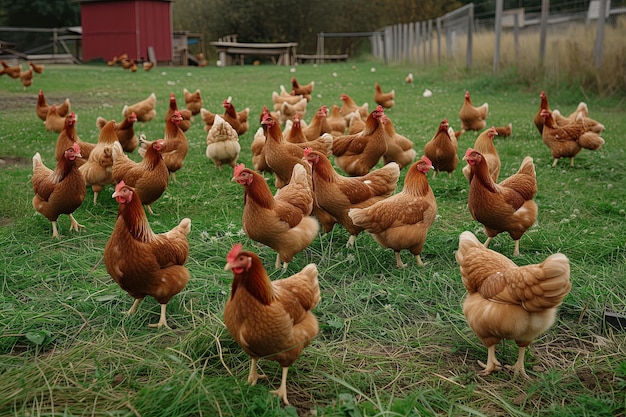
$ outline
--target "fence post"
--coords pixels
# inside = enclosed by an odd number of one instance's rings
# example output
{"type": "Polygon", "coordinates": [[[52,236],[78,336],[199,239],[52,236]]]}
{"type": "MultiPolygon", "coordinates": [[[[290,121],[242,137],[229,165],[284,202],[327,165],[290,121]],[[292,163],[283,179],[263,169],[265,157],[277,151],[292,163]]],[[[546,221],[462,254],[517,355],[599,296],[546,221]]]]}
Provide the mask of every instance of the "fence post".
{"type": "Polygon", "coordinates": [[[470,6],[468,16],[468,24],[467,45],[466,64],[467,68],[471,68],[472,64],[473,37],[474,25],[474,3],[470,3],[470,6]]]}
{"type": "Polygon", "coordinates": [[[493,72],[495,73],[499,71],[500,50],[502,31],[502,22],[503,4],[503,0],[496,0],[495,21],[495,41],[493,63],[493,72]]]}
{"type": "Polygon", "coordinates": [[[541,5],[540,30],[540,43],[539,47],[540,55],[539,57],[540,67],[543,67],[546,49],[547,26],[547,22],[549,13],[549,0],[542,0],[541,5]]]}
{"type": "Polygon", "coordinates": [[[439,66],[441,63],[441,46],[442,26],[441,19],[439,16],[436,20],[437,36],[437,62],[439,66]]]}
{"type": "Polygon", "coordinates": [[[607,4],[607,0],[600,0],[600,4],[598,16],[597,26],[597,32],[594,49],[594,67],[599,68],[602,63],[602,59],[604,36],[604,30],[606,14],[607,4]]]}

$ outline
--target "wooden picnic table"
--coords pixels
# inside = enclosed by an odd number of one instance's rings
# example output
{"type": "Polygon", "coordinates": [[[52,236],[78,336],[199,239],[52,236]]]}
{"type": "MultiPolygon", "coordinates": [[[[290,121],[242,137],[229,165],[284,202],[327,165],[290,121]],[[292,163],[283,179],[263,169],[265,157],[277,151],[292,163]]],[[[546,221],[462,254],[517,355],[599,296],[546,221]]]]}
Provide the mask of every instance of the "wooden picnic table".
{"type": "Polygon", "coordinates": [[[278,43],[247,43],[219,41],[215,41],[209,43],[216,48],[219,58],[223,66],[227,66],[237,62],[244,65],[244,55],[265,55],[272,56],[272,58],[277,65],[294,65],[296,62],[296,48],[298,44],[294,42],[278,43]]]}

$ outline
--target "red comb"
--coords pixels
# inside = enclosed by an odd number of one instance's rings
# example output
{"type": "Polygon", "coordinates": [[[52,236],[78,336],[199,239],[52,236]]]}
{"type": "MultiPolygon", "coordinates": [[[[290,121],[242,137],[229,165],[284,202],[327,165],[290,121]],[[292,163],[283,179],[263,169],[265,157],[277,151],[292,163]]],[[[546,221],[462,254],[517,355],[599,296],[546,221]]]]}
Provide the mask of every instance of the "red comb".
{"type": "Polygon", "coordinates": [[[474,151],[471,147],[469,148],[468,148],[465,154],[466,157],[470,155],[470,154],[474,152],[474,151]]]}
{"type": "Polygon", "coordinates": [[[175,100],[175,95],[174,93],[170,93],[170,100],[175,100]]]}
{"type": "Polygon", "coordinates": [[[432,162],[431,161],[428,157],[424,155],[424,156],[421,157],[421,161],[425,162],[430,166],[432,166],[432,162]]]}
{"type": "Polygon", "coordinates": [[[232,263],[234,262],[241,251],[243,245],[240,243],[236,243],[231,249],[228,254],[226,258],[228,263],[232,263]]]}
{"type": "Polygon", "coordinates": [[[116,185],[115,189],[115,193],[117,193],[121,191],[121,189],[125,187],[126,185],[124,181],[122,180],[116,185]]]}
{"type": "Polygon", "coordinates": [[[245,166],[243,163],[239,163],[241,164],[236,165],[234,169],[234,176],[236,176],[240,175],[245,168],[245,166]]]}
{"type": "Polygon", "coordinates": [[[378,105],[376,108],[376,111],[381,112],[383,112],[384,111],[382,105],[378,105]]]}
{"type": "Polygon", "coordinates": [[[75,153],[80,153],[81,151],[79,144],[75,142],[72,147],[72,148],[75,153]]]}
{"type": "Polygon", "coordinates": [[[310,147],[308,147],[304,149],[304,156],[307,157],[313,152],[313,149],[310,147]]]}
{"type": "Polygon", "coordinates": [[[174,115],[178,117],[182,117],[181,113],[177,110],[174,112],[174,115]]]}

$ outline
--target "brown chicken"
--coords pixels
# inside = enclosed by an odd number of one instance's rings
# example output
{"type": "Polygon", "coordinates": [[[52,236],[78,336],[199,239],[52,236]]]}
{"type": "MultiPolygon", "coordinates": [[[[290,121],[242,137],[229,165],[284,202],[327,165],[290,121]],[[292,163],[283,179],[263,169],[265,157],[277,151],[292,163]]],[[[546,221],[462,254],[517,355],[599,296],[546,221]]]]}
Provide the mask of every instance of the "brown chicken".
{"type": "Polygon", "coordinates": [[[293,105],[287,102],[282,102],[279,112],[279,122],[283,125],[289,120],[293,120],[296,115],[297,115],[302,119],[306,113],[307,107],[307,100],[303,98],[303,99],[293,105]]]}
{"type": "Polygon", "coordinates": [[[2,69],[0,69],[0,75],[6,74],[10,77],[15,79],[20,78],[21,68],[19,65],[14,66],[10,66],[6,61],[2,60],[0,63],[2,65],[2,69]]]}
{"type": "MultiPolygon", "coordinates": [[[[298,104],[302,99],[306,99],[301,95],[291,95],[285,91],[284,94],[280,94],[273,90],[272,97],[272,101],[274,105],[274,110],[280,110],[283,103],[287,103],[293,105],[298,104]]],[[[283,87],[281,90],[285,89],[283,87]]]]}
{"type": "Polygon", "coordinates": [[[398,134],[391,120],[385,115],[383,115],[381,121],[385,129],[387,141],[387,150],[383,155],[383,163],[386,164],[390,162],[397,162],[401,169],[411,164],[414,160],[417,154],[417,153],[413,147],[413,142],[405,136],[398,134]]]}
{"type": "Polygon", "coordinates": [[[242,244],[235,244],[228,255],[225,269],[233,272],[231,294],[225,305],[224,320],[227,329],[233,338],[251,358],[251,365],[247,381],[251,385],[256,385],[257,381],[265,376],[257,374],[257,361],[262,358],[278,362],[282,367],[281,387],[271,393],[280,396],[284,404],[288,404],[286,382],[289,368],[318,333],[319,329],[317,320],[312,311],[321,299],[317,268],[315,264],[308,264],[298,273],[286,278],[270,281],[261,261],[255,253],[241,250],[242,244]]]}
{"type": "Polygon", "coordinates": [[[485,103],[480,106],[476,107],[472,104],[469,91],[466,91],[464,101],[459,113],[459,117],[462,125],[462,131],[467,130],[478,131],[484,129],[486,125],[486,119],[488,115],[488,103],[485,103]]]}
{"type": "Polygon", "coordinates": [[[33,71],[34,70],[30,69],[29,70],[20,72],[20,79],[23,86],[23,90],[26,91],[27,87],[31,86],[33,81],[33,71]]]}
{"type": "MultiPolygon", "coordinates": [[[[38,116],[41,120],[45,122],[48,113],[49,107],[44,94],[43,90],[39,90],[37,103],[36,106],[36,112],[38,116]]],[[[66,98],[64,102],[56,105],[56,114],[61,117],[65,117],[70,111],[71,106],[69,98],[66,98]]]]}
{"type": "Polygon", "coordinates": [[[36,73],[41,74],[44,72],[45,66],[46,65],[40,64],[36,64],[33,62],[29,62],[29,67],[36,73]]]}
{"type": "Polygon", "coordinates": [[[341,114],[340,107],[334,104],[333,104],[329,115],[327,119],[331,129],[330,133],[334,136],[340,136],[345,134],[347,127],[347,123],[341,114]]]}
{"type": "Polygon", "coordinates": [[[510,123],[505,126],[495,126],[496,131],[498,136],[505,138],[511,136],[512,132],[512,123],[510,123]]]}
{"type": "Polygon", "coordinates": [[[310,101],[312,97],[312,93],[314,89],[315,83],[314,81],[309,82],[308,84],[304,85],[299,84],[295,77],[291,77],[292,91],[292,95],[301,95],[308,101],[310,101]]]}
{"type": "MultiPolygon", "coordinates": [[[[498,183],[499,174],[501,167],[501,162],[497,150],[493,141],[498,132],[493,126],[480,134],[475,141],[473,149],[478,152],[481,153],[486,162],[489,169],[489,174],[495,183],[498,183]]],[[[470,165],[468,164],[462,170],[465,177],[469,180],[470,176],[470,165]]]]}
{"type": "Polygon", "coordinates": [[[133,112],[136,114],[137,120],[144,123],[152,120],[156,115],[156,97],[155,93],[151,93],[149,97],[143,100],[131,105],[126,105],[123,107],[122,114],[123,117],[127,117],[133,112]]]}
{"type": "Polygon", "coordinates": [[[365,122],[365,128],[361,133],[353,135],[347,135],[335,137],[333,141],[333,153],[335,157],[335,162],[338,167],[347,174],[351,176],[361,176],[367,174],[380,160],[387,151],[389,139],[381,120],[384,115],[383,108],[379,105],[367,118],[365,122]]]}
{"type": "Polygon", "coordinates": [[[285,137],[285,132],[282,132],[287,142],[294,143],[301,147],[303,149],[309,147],[324,154],[329,157],[332,153],[332,147],[333,137],[331,134],[325,133],[313,140],[308,140],[302,129],[300,118],[296,114],[291,128],[285,137]]]}
{"type": "Polygon", "coordinates": [[[542,132],[542,140],[550,150],[554,159],[552,167],[556,166],[560,158],[570,158],[570,166],[574,166],[574,157],[584,148],[591,150],[597,150],[605,143],[604,139],[594,132],[587,129],[584,121],[579,119],[564,126],[557,126],[551,113],[543,109],[541,115],[544,119],[544,126],[542,132]]]}
{"type": "Polygon", "coordinates": [[[582,121],[586,128],[588,130],[595,133],[600,134],[605,130],[605,126],[596,120],[589,117],[588,114],[588,108],[585,102],[580,102],[576,110],[567,117],[563,116],[558,109],[553,110],[552,113],[554,119],[557,126],[563,126],[575,121],[582,121]]]}
{"type": "Polygon", "coordinates": [[[190,111],[192,115],[196,115],[200,113],[201,109],[203,106],[203,102],[201,94],[199,89],[197,89],[192,93],[186,88],[184,88],[183,91],[186,108],[190,111]]]}
{"type": "Polygon", "coordinates": [[[247,168],[242,163],[235,167],[233,180],[244,186],[245,192],[242,222],[244,231],[249,238],[268,246],[277,252],[276,263],[276,268],[280,268],[281,263],[284,271],[295,255],[308,247],[315,238],[319,230],[319,224],[317,220],[310,216],[313,208],[313,197],[306,168],[299,164],[294,165],[293,172],[288,184],[279,190],[273,196],[267,183],[261,175],[247,168]]]}
{"type": "Polygon", "coordinates": [[[78,223],[73,216],[73,212],[81,206],[84,200],[86,192],[85,181],[76,164],[76,160],[81,157],[80,146],[75,143],[64,151],[63,157],[58,160],[54,171],[44,165],[38,151],[33,157],[33,169],[32,184],[35,195],[32,201],[34,209],[46,217],[52,224],[54,238],[59,238],[57,223],[58,217],[62,214],[67,214],[71,220],[70,230],[77,231],[84,226],[78,223]]]}
{"type": "Polygon", "coordinates": [[[243,135],[248,131],[249,125],[248,120],[250,111],[249,107],[237,112],[232,102],[232,97],[228,97],[223,103],[223,106],[225,110],[223,117],[225,121],[229,123],[237,132],[239,136],[243,135]]]}
{"type": "Polygon", "coordinates": [[[252,160],[252,165],[255,171],[262,172],[272,173],[272,171],[267,164],[265,157],[265,146],[266,138],[265,133],[263,127],[259,127],[255,133],[251,144],[252,160]]]}
{"type": "Polygon", "coordinates": [[[484,376],[501,369],[501,363],[496,359],[495,348],[502,339],[514,340],[519,348],[518,358],[514,366],[505,366],[513,370],[515,378],[520,375],[528,379],[524,364],[525,351],[532,341],[552,326],[555,321],[557,309],[571,289],[569,260],[565,255],[558,253],[551,255],[539,264],[518,266],[505,256],[484,247],[471,232],[465,231],[460,236],[456,259],[460,267],[463,283],[468,292],[463,302],[463,311],[470,327],[488,350],[487,364],[478,361],[483,370],[480,374],[484,376]]]}
{"type": "Polygon", "coordinates": [[[360,106],[358,106],[354,100],[348,95],[343,92],[340,97],[342,104],[340,111],[344,118],[348,121],[348,115],[354,111],[358,111],[362,118],[367,118],[369,114],[369,106],[367,102],[360,106]]]}
{"type": "Polygon", "coordinates": [[[348,134],[353,135],[362,132],[365,127],[365,123],[359,112],[355,111],[348,115],[348,134]]]}
{"type": "MultiPolygon", "coordinates": [[[[125,152],[132,153],[137,147],[139,143],[139,139],[134,130],[134,125],[137,120],[136,114],[133,111],[129,116],[125,117],[123,121],[119,123],[115,123],[114,128],[117,138],[125,152]]],[[[96,126],[101,130],[108,121],[102,117],[97,117],[96,122],[96,126]]]]}
{"type": "Polygon", "coordinates": [[[394,106],[395,102],[395,89],[388,92],[383,92],[381,87],[377,81],[375,84],[374,102],[381,106],[385,109],[388,109],[394,106]]]}
{"type": "Polygon", "coordinates": [[[332,129],[329,122],[327,117],[329,113],[327,106],[323,105],[317,111],[307,126],[302,128],[302,131],[308,140],[314,140],[327,133],[331,133],[332,129]]]}
{"type": "Polygon", "coordinates": [[[514,255],[519,255],[519,241],[526,230],[532,226],[537,218],[538,207],[533,199],[537,191],[537,183],[533,160],[530,156],[525,157],[518,171],[499,183],[495,183],[489,174],[489,170],[485,158],[478,152],[469,147],[464,157],[470,166],[470,187],[468,199],[468,207],[473,218],[482,224],[488,237],[484,244],[487,248],[491,240],[499,233],[507,232],[515,242],[514,255]]]}
{"type": "Polygon", "coordinates": [[[79,137],[76,132],[77,115],[72,112],[64,119],[64,129],[60,132],[55,145],[55,159],[58,161],[64,157],[65,150],[71,147],[76,143],[81,147],[81,156],[76,159],[76,163],[79,167],[87,161],[91,152],[95,146],[95,144],[82,141],[79,137]]]}
{"type": "Polygon", "coordinates": [[[544,122],[544,118],[541,114],[542,110],[546,110],[550,112],[549,104],[547,96],[543,90],[540,94],[540,104],[539,109],[534,118],[533,121],[540,134],[542,134],[544,122]]]}
{"type": "Polygon", "coordinates": [[[107,184],[116,184],[112,174],[113,158],[113,145],[117,140],[117,136],[115,130],[115,121],[110,119],[100,131],[98,141],[90,152],[87,162],[80,166],[80,172],[84,175],[86,183],[91,186],[93,193],[93,198],[94,206],[97,202],[97,198],[99,194],[107,184]]]}
{"type": "Polygon", "coordinates": [[[440,123],[437,131],[431,140],[424,145],[424,154],[432,163],[434,170],[434,178],[438,172],[447,172],[450,178],[455,170],[459,160],[458,153],[458,144],[456,136],[450,134],[450,128],[447,119],[444,118],[440,123]]]}
{"type": "MultiPolygon", "coordinates": [[[[345,177],[338,174],[329,160],[325,155],[307,148],[304,153],[304,159],[311,165],[312,173],[313,192],[316,204],[333,217],[338,223],[342,224],[351,235],[346,246],[353,246],[357,234],[364,229],[354,224],[348,213],[351,208],[362,208],[367,207],[389,196],[394,192],[399,178],[400,172],[398,164],[394,162],[388,164],[363,176],[353,177],[345,177]]],[[[324,219],[319,220],[324,226],[324,219]]]]}
{"type": "Polygon", "coordinates": [[[222,165],[226,164],[234,168],[235,167],[241,150],[241,146],[239,142],[239,137],[235,129],[219,115],[216,115],[214,123],[207,134],[206,141],[207,146],[206,151],[206,156],[221,170],[222,165]]]}
{"type": "Polygon", "coordinates": [[[145,72],[149,71],[155,66],[155,62],[147,61],[145,61],[141,64],[145,72]]]}
{"type": "Polygon", "coordinates": [[[158,200],[167,188],[169,181],[169,172],[161,154],[164,144],[163,138],[152,142],[147,142],[147,146],[145,154],[141,162],[136,162],[132,160],[125,154],[121,145],[119,142],[114,142],[112,156],[113,160],[112,173],[115,183],[123,182],[130,187],[133,187],[148,211],[154,215],[151,204],[158,200]]]}
{"type": "Polygon", "coordinates": [[[401,261],[400,251],[405,249],[411,252],[419,266],[424,266],[421,255],[428,231],[437,216],[437,206],[434,194],[428,183],[426,174],[433,167],[429,159],[425,156],[411,165],[406,174],[402,191],[365,208],[354,208],[349,210],[349,215],[355,225],[361,227],[373,236],[376,241],[384,248],[390,248],[394,251],[397,267],[402,269],[408,266],[401,261]]]}
{"type": "Polygon", "coordinates": [[[187,259],[189,251],[187,237],[191,228],[191,220],[185,217],[176,227],[165,233],[155,234],[149,224],[140,199],[134,189],[121,182],[116,185],[115,191],[112,196],[119,203],[118,216],[111,236],[104,249],[104,258],[107,271],[117,284],[136,300],[127,314],[134,314],[140,302],[147,296],[153,296],[161,306],[160,321],[148,326],[159,328],[163,326],[170,328],[166,319],[166,307],[171,298],[184,289],[190,277],[190,273],[184,265],[187,259]]]}
{"type": "MultiPolygon", "coordinates": [[[[170,119],[165,123],[164,142],[164,147],[161,152],[164,161],[170,173],[171,180],[176,182],[176,172],[182,168],[189,149],[189,145],[186,135],[178,126],[182,119],[180,112],[176,110],[170,119]]],[[[144,156],[149,142],[141,142],[138,151],[141,156],[144,156]]]]}
{"type": "Polygon", "coordinates": [[[44,124],[46,131],[53,131],[59,134],[63,130],[65,123],[65,117],[60,115],[57,110],[57,106],[53,104],[53,105],[49,106],[44,124]]]}
{"type": "Polygon", "coordinates": [[[179,122],[178,126],[184,133],[191,127],[191,122],[192,112],[186,108],[182,109],[178,109],[176,98],[174,93],[170,93],[170,97],[169,106],[165,114],[164,122],[170,120],[175,111],[179,111],[180,115],[182,116],[182,120],[179,122]]]}

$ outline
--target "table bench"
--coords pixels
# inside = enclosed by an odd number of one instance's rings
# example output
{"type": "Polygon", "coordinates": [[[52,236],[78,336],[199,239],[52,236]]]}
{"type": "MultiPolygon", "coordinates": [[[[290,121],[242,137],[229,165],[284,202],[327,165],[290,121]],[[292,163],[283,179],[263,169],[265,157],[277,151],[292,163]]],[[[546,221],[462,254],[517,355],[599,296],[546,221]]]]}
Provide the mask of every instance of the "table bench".
{"type": "Polygon", "coordinates": [[[272,56],[273,61],[278,65],[294,65],[296,62],[296,48],[298,44],[294,42],[280,43],[247,43],[219,41],[210,42],[210,44],[216,48],[222,66],[227,66],[237,62],[242,65],[244,64],[244,55],[263,55],[272,56]]]}

